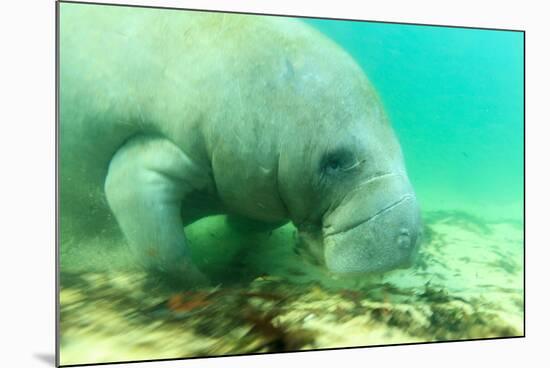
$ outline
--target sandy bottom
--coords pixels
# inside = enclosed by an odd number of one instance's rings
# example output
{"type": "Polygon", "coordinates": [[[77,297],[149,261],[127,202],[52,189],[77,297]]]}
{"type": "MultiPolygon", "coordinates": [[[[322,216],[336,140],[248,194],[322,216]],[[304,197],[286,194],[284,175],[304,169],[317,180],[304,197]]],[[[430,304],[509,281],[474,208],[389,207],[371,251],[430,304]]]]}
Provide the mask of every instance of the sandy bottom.
{"type": "MultiPolygon", "coordinates": [[[[268,235],[255,236],[249,241],[261,243],[253,252],[227,251],[231,260],[221,264],[205,253],[196,261],[212,278],[217,286],[188,290],[175,290],[153,283],[141,272],[108,269],[101,271],[70,270],[62,264],[61,285],[61,365],[74,364],[288,351],[343,347],[498,337],[523,335],[523,233],[521,224],[509,222],[485,223],[464,212],[428,212],[424,218],[427,225],[426,238],[414,268],[359,278],[334,278],[315,267],[307,265],[293,253],[292,248],[279,245],[293,243],[293,228],[286,226],[268,235]]],[[[203,226],[188,230],[189,237],[195,244],[208,233],[213,242],[223,243],[223,236],[203,226]]]]}

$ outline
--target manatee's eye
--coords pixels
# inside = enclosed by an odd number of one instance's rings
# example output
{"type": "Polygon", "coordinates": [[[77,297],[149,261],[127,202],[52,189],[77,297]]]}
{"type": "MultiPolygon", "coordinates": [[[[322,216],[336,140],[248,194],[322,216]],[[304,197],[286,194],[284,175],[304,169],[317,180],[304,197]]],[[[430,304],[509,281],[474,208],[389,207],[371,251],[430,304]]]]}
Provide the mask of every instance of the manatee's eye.
{"type": "Polygon", "coordinates": [[[353,153],[349,150],[344,148],[340,148],[333,151],[327,152],[323,157],[321,161],[320,170],[323,173],[331,175],[341,171],[345,171],[354,166],[355,160],[353,153]]]}
{"type": "Polygon", "coordinates": [[[326,167],[325,168],[329,170],[336,170],[342,167],[342,164],[338,157],[331,157],[327,160],[326,165],[326,167]]]}

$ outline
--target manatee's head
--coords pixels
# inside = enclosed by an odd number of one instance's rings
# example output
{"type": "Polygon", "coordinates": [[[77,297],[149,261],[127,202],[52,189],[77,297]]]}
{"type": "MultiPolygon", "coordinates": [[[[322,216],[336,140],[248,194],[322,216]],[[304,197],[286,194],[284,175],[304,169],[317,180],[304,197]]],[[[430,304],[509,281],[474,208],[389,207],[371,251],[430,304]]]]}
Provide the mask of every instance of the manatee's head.
{"type": "MultiPolygon", "coordinates": [[[[378,151],[384,147],[380,141],[381,145],[369,152],[367,143],[361,150],[356,144],[344,144],[326,152],[319,162],[317,189],[325,198],[319,198],[320,216],[314,221],[306,221],[299,225],[301,240],[299,247],[334,274],[348,274],[381,272],[411,266],[414,260],[421,240],[422,226],[418,202],[400,159],[389,160],[391,153],[383,153],[378,151]]],[[[386,149],[393,145],[387,144],[386,149]]]]}
{"type": "Polygon", "coordinates": [[[299,124],[294,125],[292,133],[285,137],[290,143],[282,154],[281,169],[291,179],[285,183],[287,206],[303,240],[297,248],[304,254],[312,255],[314,259],[336,274],[381,272],[411,265],[419,247],[422,231],[422,226],[418,202],[408,177],[400,144],[376,92],[362,71],[349,56],[333,48],[325,55],[309,62],[307,71],[299,82],[303,88],[295,100],[303,102],[303,106],[295,108],[303,114],[294,118],[299,124]]]}
{"type": "Polygon", "coordinates": [[[379,172],[368,177],[345,195],[341,202],[330,208],[323,217],[322,237],[323,241],[323,258],[328,269],[336,274],[378,272],[411,265],[417,251],[421,236],[421,221],[417,200],[407,178],[402,172],[379,172]]]}
{"type": "Polygon", "coordinates": [[[408,178],[401,149],[396,135],[384,111],[381,100],[362,69],[346,51],[317,31],[300,23],[279,24],[280,35],[269,41],[274,47],[254,49],[249,62],[237,64],[252,70],[246,75],[254,75],[255,85],[246,102],[256,110],[248,110],[254,151],[246,163],[260,167],[273,158],[277,182],[271,187],[280,199],[280,211],[290,218],[299,231],[301,241],[297,249],[302,254],[307,255],[336,274],[379,272],[410,265],[417,251],[421,236],[421,223],[418,203],[408,178]],[[255,62],[258,50],[269,55],[261,63],[255,62]]]}
{"type": "Polygon", "coordinates": [[[356,136],[350,136],[348,140],[339,140],[337,144],[319,157],[318,180],[315,189],[320,195],[318,202],[321,208],[314,222],[307,221],[299,226],[304,249],[334,274],[347,274],[381,272],[412,265],[421,240],[422,228],[419,207],[415,194],[405,171],[399,147],[393,133],[389,129],[386,134],[376,137],[360,139],[356,136]]]}

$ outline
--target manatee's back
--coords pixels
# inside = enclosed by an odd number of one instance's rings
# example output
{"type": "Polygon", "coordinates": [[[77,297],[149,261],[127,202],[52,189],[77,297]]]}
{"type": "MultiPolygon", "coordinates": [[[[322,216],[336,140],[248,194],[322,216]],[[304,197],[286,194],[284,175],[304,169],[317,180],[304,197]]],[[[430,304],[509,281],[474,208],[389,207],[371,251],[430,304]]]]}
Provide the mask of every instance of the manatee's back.
{"type": "MultiPolygon", "coordinates": [[[[122,83],[121,55],[129,45],[124,45],[126,36],[117,30],[117,17],[120,25],[124,23],[120,17],[118,8],[103,7],[64,3],[60,5],[59,42],[59,131],[61,240],[69,239],[76,234],[78,238],[96,234],[98,230],[114,225],[103,194],[103,182],[109,161],[118,146],[135,131],[131,117],[123,117],[128,104],[114,98],[124,87],[131,87],[126,83],[122,83]]],[[[128,53],[124,60],[131,63],[133,56],[128,53]]]]}
{"type": "Polygon", "coordinates": [[[187,119],[176,106],[184,105],[190,86],[187,81],[189,74],[199,78],[201,43],[207,43],[210,36],[201,38],[194,34],[209,16],[200,14],[167,10],[62,3],[60,7],[60,40],[59,44],[60,90],[60,182],[62,231],[84,236],[97,234],[98,229],[116,228],[105,199],[103,187],[109,163],[116,150],[130,137],[137,134],[170,134],[170,121],[180,124],[187,119]],[[198,70],[188,70],[187,65],[198,70]]]}
{"type": "MultiPolygon", "coordinates": [[[[111,157],[125,140],[136,134],[149,133],[167,136],[195,160],[208,160],[220,136],[232,150],[235,142],[228,140],[227,128],[230,132],[241,131],[242,135],[233,139],[246,139],[244,131],[263,131],[251,128],[250,124],[263,124],[265,120],[255,118],[260,115],[285,116],[264,109],[276,106],[276,97],[284,108],[292,98],[287,89],[290,59],[298,69],[303,50],[318,48],[309,41],[311,30],[296,21],[280,18],[225,14],[62,3],[60,7],[60,162],[61,219],[63,231],[78,231],[79,236],[97,233],[97,229],[115,228],[103,194],[103,184],[111,157]]],[[[274,124],[285,124],[292,119],[275,119],[274,124]]],[[[273,134],[259,134],[258,139],[272,139],[273,134]]]]}
{"type": "Polygon", "coordinates": [[[127,138],[142,131],[152,130],[147,121],[146,91],[154,91],[150,54],[146,48],[151,42],[143,36],[148,34],[144,30],[154,19],[157,11],[144,9],[60,3],[59,56],[60,79],[59,94],[60,204],[62,239],[64,234],[75,234],[79,237],[94,236],[101,229],[117,229],[108,208],[103,191],[103,184],[111,157],[127,138]]]}

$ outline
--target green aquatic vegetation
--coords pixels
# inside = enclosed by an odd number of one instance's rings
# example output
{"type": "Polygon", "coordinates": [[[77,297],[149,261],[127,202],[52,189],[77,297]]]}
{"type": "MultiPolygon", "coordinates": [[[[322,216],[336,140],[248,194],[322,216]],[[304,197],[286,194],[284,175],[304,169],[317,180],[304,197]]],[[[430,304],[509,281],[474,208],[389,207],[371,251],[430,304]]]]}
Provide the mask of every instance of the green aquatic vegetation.
{"type": "Polygon", "coordinates": [[[288,351],[297,350],[314,341],[315,332],[300,327],[300,320],[293,323],[284,323],[278,322],[278,316],[288,312],[288,301],[293,296],[292,292],[287,295],[275,293],[266,290],[253,292],[235,289],[230,292],[220,292],[223,300],[218,299],[214,307],[209,313],[202,316],[195,316],[195,321],[190,321],[193,329],[196,333],[209,337],[223,338],[228,336],[236,329],[244,329],[248,331],[242,335],[239,344],[245,351],[253,347],[252,351],[288,351]]]}
{"type": "Polygon", "coordinates": [[[429,317],[430,325],[430,329],[437,339],[443,339],[450,335],[457,332],[466,331],[465,324],[466,316],[463,310],[446,306],[431,305],[431,316],[429,317]]]}
{"type": "Polygon", "coordinates": [[[372,294],[369,294],[369,299],[371,300],[378,299],[378,301],[390,302],[395,303],[406,302],[404,303],[410,302],[415,297],[416,293],[415,288],[406,288],[400,287],[394,284],[386,282],[387,283],[382,284],[380,288],[378,288],[380,298],[372,298],[372,294]]]}
{"type": "Polygon", "coordinates": [[[511,300],[518,310],[523,311],[525,307],[525,304],[523,295],[520,296],[514,295],[511,298],[511,300]]]}
{"type": "Polygon", "coordinates": [[[431,264],[433,259],[434,259],[434,256],[424,251],[420,251],[418,255],[414,265],[414,269],[426,271],[428,269],[431,264]]]}
{"type": "Polygon", "coordinates": [[[447,305],[445,306],[433,305],[431,309],[430,323],[429,332],[434,333],[434,338],[438,340],[459,339],[465,339],[491,337],[508,336],[518,336],[520,333],[512,327],[504,323],[495,313],[483,312],[476,308],[472,313],[459,308],[447,305]]]}
{"type": "Polygon", "coordinates": [[[493,261],[485,263],[487,266],[505,270],[506,272],[510,274],[514,274],[520,271],[520,266],[512,259],[510,259],[506,257],[499,257],[499,258],[493,261]]]}
{"type": "Polygon", "coordinates": [[[421,340],[474,338],[478,337],[519,335],[518,331],[489,312],[479,312],[499,307],[476,299],[467,301],[451,293],[442,286],[426,283],[421,293],[413,288],[404,288],[389,282],[377,283],[358,289],[330,289],[320,283],[304,284],[293,284],[282,278],[271,276],[259,277],[247,285],[243,285],[173,292],[161,288],[146,290],[140,284],[146,281],[138,275],[94,274],[63,274],[61,327],[66,335],[78,339],[79,334],[106,336],[114,330],[129,329],[136,331],[135,340],[127,343],[134,348],[161,349],[160,351],[173,351],[174,356],[201,356],[217,354],[288,351],[321,347],[320,339],[326,332],[309,325],[310,321],[336,329],[358,328],[366,331],[379,329],[393,331],[421,340]],[[180,346],[177,339],[182,334],[197,342],[191,347],[186,343],[180,346]],[[164,346],[170,338],[170,347],[164,346]],[[152,336],[165,336],[159,340],[152,336]]]}
{"type": "MultiPolygon", "coordinates": [[[[521,290],[515,285],[478,280],[474,289],[462,291],[443,277],[459,272],[460,266],[474,262],[469,253],[461,253],[461,258],[454,258],[459,264],[449,262],[450,252],[443,233],[434,231],[420,250],[420,262],[411,270],[400,271],[395,275],[345,279],[311,278],[310,271],[284,259],[279,268],[269,268],[267,262],[259,266],[250,265],[251,258],[246,258],[246,248],[235,250],[220,267],[232,266],[249,268],[241,271],[227,268],[225,272],[239,272],[238,277],[233,274],[222,285],[194,290],[167,286],[138,272],[62,272],[60,281],[62,289],[61,328],[65,337],[61,347],[66,351],[73,349],[66,341],[88,341],[91,337],[100,341],[114,335],[113,331],[133,331],[124,348],[119,346],[111,353],[116,355],[119,348],[134,351],[144,349],[176,357],[270,352],[330,347],[332,337],[350,336],[350,345],[365,336],[385,336],[379,343],[393,343],[409,341],[453,340],[502,336],[519,336],[522,327],[507,317],[511,313],[520,313],[523,308],[521,290]],[[479,297],[476,290],[482,288],[484,297],[479,297]],[[400,272],[408,280],[401,284],[400,272]],[[510,303],[501,303],[505,297],[510,303]]],[[[511,264],[499,264],[500,259],[512,263],[513,259],[499,255],[489,246],[481,249],[494,257],[489,258],[503,273],[511,264]]],[[[221,276],[224,270],[211,263],[210,268],[216,276],[221,276]]],[[[247,245],[265,238],[253,237],[247,245]]]]}
{"type": "Polygon", "coordinates": [[[493,232],[484,219],[463,211],[451,211],[445,210],[443,211],[430,211],[424,216],[432,223],[446,221],[444,222],[449,222],[466,230],[474,232],[481,235],[488,235],[493,232]]]}
{"type": "Polygon", "coordinates": [[[425,285],[424,291],[417,297],[425,300],[430,303],[446,303],[452,300],[448,293],[445,289],[441,288],[432,287],[428,281],[425,285]]]}
{"type": "Polygon", "coordinates": [[[251,335],[256,336],[263,340],[260,350],[272,352],[291,351],[299,350],[305,346],[314,342],[315,338],[315,332],[301,328],[291,327],[283,324],[279,324],[274,321],[277,316],[276,310],[266,313],[250,308],[242,311],[242,316],[245,322],[252,326],[252,327],[247,335],[251,335]]]}
{"type": "Polygon", "coordinates": [[[377,322],[385,324],[391,327],[395,327],[407,331],[412,327],[414,327],[417,322],[413,317],[413,315],[410,310],[402,310],[388,306],[383,306],[381,307],[376,307],[370,310],[370,317],[377,322]]]}
{"type": "Polygon", "coordinates": [[[366,296],[365,292],[364,292],[360,290],[353,290],[345,289],[339,292],[339,294],[344,298],[353,302],[356,307],[361,307],[361,302],[366,296]]]}
{"type": "Polygon", "coordinates": [[[405,331],[409,330],[413,326],[414,326],[416,322],[413,318],[412,313],[408,310],[403,311],[395,310],[391,315],[391,316],[387,322],[389,326],[398,327],[405,330],[405,331]]]}
{"type": "Polygon", "coordinates": [[[424,219],[423,234],[423,244],[428,244],[432,242],[436,236],[437,235],[433,229],[429,224],[428,225],[424,219]]]}

